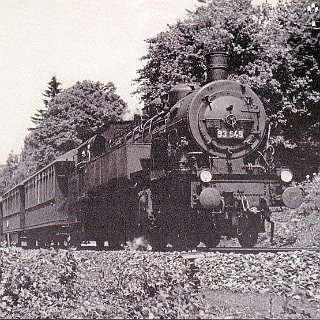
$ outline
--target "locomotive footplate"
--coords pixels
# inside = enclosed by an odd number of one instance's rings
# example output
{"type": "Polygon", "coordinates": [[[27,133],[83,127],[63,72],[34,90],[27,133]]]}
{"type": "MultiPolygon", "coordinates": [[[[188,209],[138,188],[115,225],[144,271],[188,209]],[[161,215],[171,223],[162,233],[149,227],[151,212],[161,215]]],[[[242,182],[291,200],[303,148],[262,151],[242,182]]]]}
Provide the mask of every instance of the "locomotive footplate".
{"type": "Polygon", "coordinates": [[[271,191],[269,186],[273,181],[268,182],[264,181],[249,181],[221,180],[216,182],[212,181],[208,183],[192,182],[191,195],[191,204],[195,209],[198,208],[204,215],[210,212],[216,229],[220,233],[229,237],[236,237],[243,246],[251,247],[256,243],[257,239],[258,233],[265,232],[265,221],[270,222],[272,231],[271,237],[273,237],[274,224],[270,219],[271,191]]]}
{"type": "Polygon", "coordinates": [[[255,180],[251,181],[236,181],[227,180],[223,181],[213,182],[203,184],[200,182],[191,182],[191,206],[195,208],[205,208],[210,209],[217,208],[221,209],[223,207],[234,206],[235,201],[242,203],[245,207],[250,206],[250,208],[259,208],[260,206],[269,207],[273,205],[272,200],[272,190],[269,188],[273,181],[259,181],[255,180]]]}

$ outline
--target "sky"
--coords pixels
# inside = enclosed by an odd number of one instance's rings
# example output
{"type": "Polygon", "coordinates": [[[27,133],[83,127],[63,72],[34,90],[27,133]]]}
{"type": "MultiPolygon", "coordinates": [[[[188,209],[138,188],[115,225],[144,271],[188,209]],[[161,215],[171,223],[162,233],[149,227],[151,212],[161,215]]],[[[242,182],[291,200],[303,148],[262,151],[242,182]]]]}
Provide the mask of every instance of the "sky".
{"type": "MultiPolygon", "coordinates": [[[[116,92],[129,106],[133,110],[142,106],[137,97],[133,97],[131,93],[136,89],[131,80],[137,77],[136,71],[144,65],[139,59],[147,52],[145,39],[153,37],[159,32],[167,30],[167,24],[174,24],[177,20],[187,18],[187,9],[193,11],[201,4],[198,0],[9,0],[0,0],[0,134],[1,138],[0,153],[0,164],[4,164],[11,150],[15,153],[20,153],[29,128],[34,127],[30,119],[38,110],[44,107],[42,94],[54,74],[64,90],[83,80],[99,81],[105,83],[112,81],[117,88],[116,92]]],[[[253,0],[257,4],[263,0],[253,0]]],[[[277,0],[268,0],[271,4],[277,0]]]]}

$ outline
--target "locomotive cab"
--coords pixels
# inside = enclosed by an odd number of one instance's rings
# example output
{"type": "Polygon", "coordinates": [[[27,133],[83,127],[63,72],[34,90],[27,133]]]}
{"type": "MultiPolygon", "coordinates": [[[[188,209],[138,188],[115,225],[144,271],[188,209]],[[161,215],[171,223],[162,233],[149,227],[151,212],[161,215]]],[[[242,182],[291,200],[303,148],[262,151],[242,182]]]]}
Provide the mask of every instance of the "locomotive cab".
{"type": "Polygon", "coordinates": [[[78,165],[82,163],[88,162],[94,159],[103,155],[106,151],[106,139],[101,135],[98,134],[86,141],[77,148],[76,162],[77,164],[78,165]]]}

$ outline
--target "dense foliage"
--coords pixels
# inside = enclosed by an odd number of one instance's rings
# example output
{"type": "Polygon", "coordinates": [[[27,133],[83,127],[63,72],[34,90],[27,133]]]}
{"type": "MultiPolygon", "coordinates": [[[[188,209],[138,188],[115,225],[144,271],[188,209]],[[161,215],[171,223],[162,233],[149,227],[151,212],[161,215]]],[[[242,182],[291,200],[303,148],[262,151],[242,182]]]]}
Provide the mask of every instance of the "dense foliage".
{"type": "MultiPolygon", "coordinates": [[[[255,255],[249,254],[243,255],[237,254],[207,253],[208,259],[197,260],[198,273],[193,274],[189,265],[176,253],[157,253],[133,251],[111,252],[102,252],[86,251],[72,252],[64,250],[25,250],[17,248],[0,248],[1,261],[0,268],[0,318],[15,319],[99,319],[202,319],[223,318],[228,315],[228,309],[214,302],[215,297],[226,291],[228,296],[227,301],[233,297],[238,298],[235,293],[244,292],[243,297],[251,293],[258,297],[273,299],[287,301],[279,305],[279,310],[271,310],[266,314],[259,316],[260,306],[251,300],[252,318],[270,318],[286,318],[293,314],[315,317],[317,311],[316,307],[319,302],[319,253],[312,252],[270,253],[255,255]],[[297,302],[303,303],[300,311],[297,302]],[[205,293],[211,292],[212,298],[205,293]],[[271,296],[264,296],[267,291],[271,296]]],[[[245,308],[239,303],[237,315],[231,318],[247,318],[245,308]]]]}
{"type": "Polygon", "coordinates": [[[43,118],[31,132],[25,141],[25,146],[23,154],[24,159],[29,160],[36,164],[37,168],[41,167],[47,164],[57,156],[66,152],[76,147],[99,131],[102,131],[110,120],[121,120],[121,116],[127,107],[123,101],[115,92],[116,88],[111,82],[106,85],[99,82],[84,81],[78,82],[73,86],[54,97],[51,100],[47,105],[47,110],[42,113],[43,118]]]}
{"type": "Polygon", "coordinates": [[[99,82],[86,81],[78,82],[73,86],[65,90],[61,91],[59,87],[60,84],[55,77],[49,82],[48,88],[44,94],[50,100],[44,100],[46,108],[39,110],[32,119],[35,127],[30,129],[30,133],[25,139],[24,146],[21,156],[11,154],[7,161],[7,165],[3,168],[0,181],[0,185],[2,193],[6,188],[14,185],[25,177],[48,164],[58,156],[74,148],[98,132],[103,131],[109,121],[121,121],[123,115],[127,110],[127,104],[115,93],[116,89],[113,83],[103,84],[99,82]]]}
{"type": "Polygon", "coordinates": [[[192,318],[196,316],[201,308],[201,300],[195,297],[182,259],[176,254],[152,253],[146,254],[134,251],[122,252],[70,252],[63,250],[32,250],[24,251],[19,248],[0,249],[2,262],[0,268],[0,318],[76,318],[80,319],[95,318],[105,318],[109,319],[122,318],[179,318],[184,317],[192,318]]]}
{"type": "Polygon", "coordinates": [[[16,184],[23,179],[28,171],[25,162],[21,161],[21,155],[15,154],[11,151],[7,159],[6,164],[1,166],[0,171],[0,194],[1,194],[6,190],[12,186],[16,184]]]}
{"type": "Polygon", "coordinates": [[[315,20],[316,26],[320,26],[319,15],[307,13],[307,1],[294,0],[286,2],[280,0],[274,8],[267,4],[257,7],[252,6],[251,0],[226,1],[222,0],[212,0],[207,4],[198,8],[194,13],[190,12],[188,18],[173,25],[167,30],[148,40],[148,54],[142,58],[146,65],[139,72],[137,92],[146,103],[166,92],[175,84],[183,82],[191,82],[202,83],[205,69],[204,55],[213,51],[229,51],[230,60],[230,78],[250,84],[262,100],[273,123],[273,142],[282,149],[280,153],[283,157],[280,162],[296,167],[298,158],[300,166],[299,171],[302,178],[309,172],[315,172],[319,169],[320,139],[319,109],[320,105],[319,29],[312,27],[311,21],[315,20]]]}
{"type": "Polygon", "coordinates": [[[168,31],[164,31],[153,38],[146,40],[148,44],[148,54],[142,58],[147,64],[138,71],[139,75],[137,81],[139,85],[137,91],[146,103],[167,91],[174,85],[183,82],[202,82],[205,69],[204,55],[213,51],[228,51],[232,58],[232,68],[234,72],[242,73],[238,71],[249,62],[254,60],[259,44],[254,38],[254,34],[258,33],[264,16],[260,16],[259,10],[251,6],[251,0],[238,0],[234,1],[214,0],[207,5],[198,8],[195,13],[189,12],[189,17],[185,20],[170,26],[168,31]]]}

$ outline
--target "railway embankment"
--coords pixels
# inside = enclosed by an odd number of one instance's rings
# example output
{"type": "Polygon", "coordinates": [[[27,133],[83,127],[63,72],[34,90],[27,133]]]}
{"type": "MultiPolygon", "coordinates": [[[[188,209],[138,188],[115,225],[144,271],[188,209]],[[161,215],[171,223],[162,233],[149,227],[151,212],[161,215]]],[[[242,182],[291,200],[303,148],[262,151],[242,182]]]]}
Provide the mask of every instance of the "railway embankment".
{"type": "Polygon", "coordinates": [[[221,318],[225,317],[238,318],[318,318],[320,314],[320,253],[312,251],[299,251],[275,253],[242,254],[228,253],[205,253],[203,258],[194,260],[194,267],[177,252],[157,253],[125,250],[112,252],[56,250],[25,250],[18,248],[2,248],[1,256],[0,318],[152,318],[221,318]]]}

